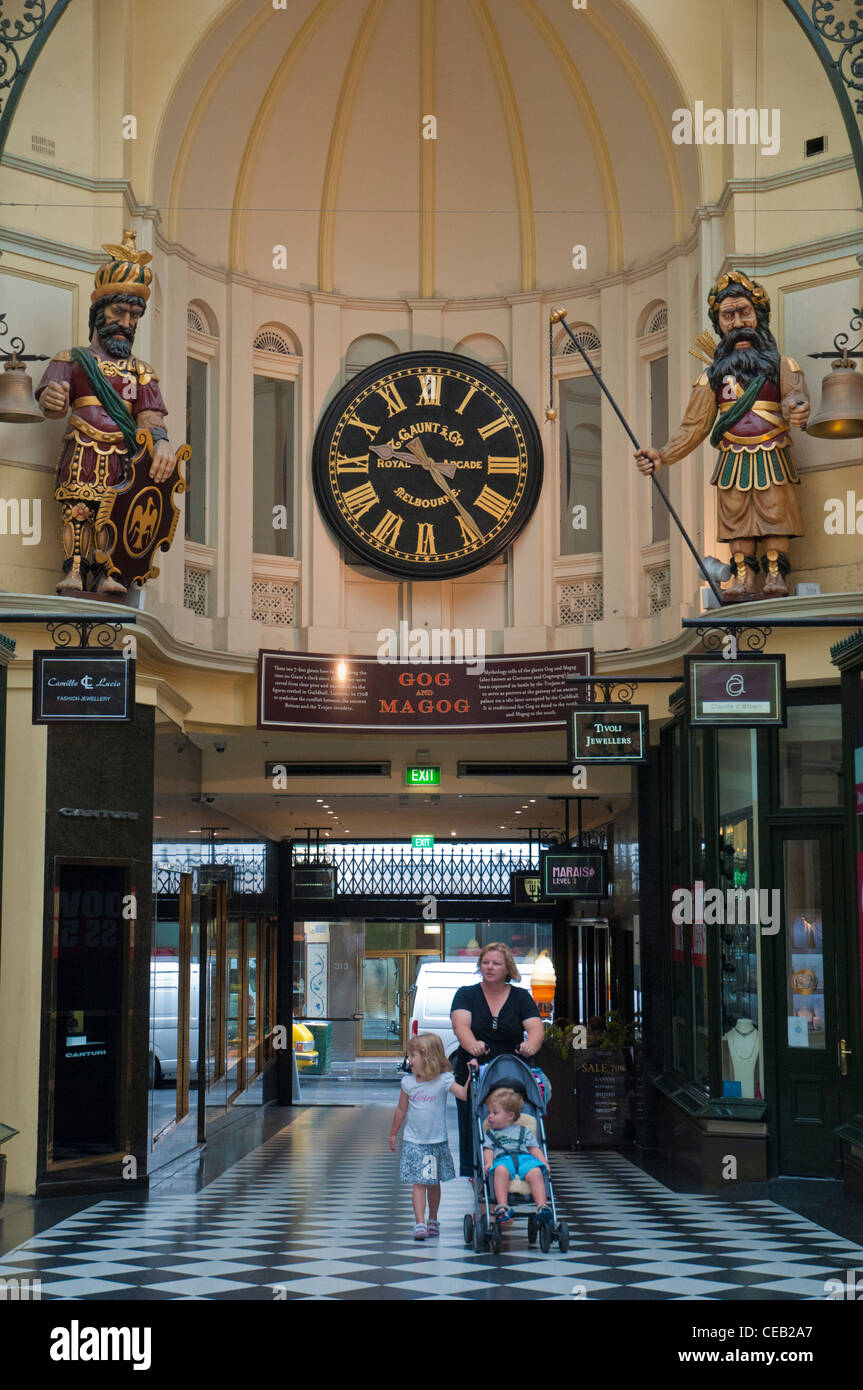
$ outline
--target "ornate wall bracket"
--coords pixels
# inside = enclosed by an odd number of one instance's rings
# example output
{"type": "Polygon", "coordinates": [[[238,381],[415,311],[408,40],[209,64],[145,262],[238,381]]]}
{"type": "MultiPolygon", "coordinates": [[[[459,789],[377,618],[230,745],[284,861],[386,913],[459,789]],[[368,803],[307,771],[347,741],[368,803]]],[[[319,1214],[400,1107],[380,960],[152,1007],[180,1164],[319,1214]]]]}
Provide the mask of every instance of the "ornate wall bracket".
{"type": "Polygon", "coordinates": [[[863,0],[784,0],[785,4],[806,33],[824,68],[840,107],[854,158],[860,187],[863,193],[863,0]]]}
{"type": "Polygon", "coordinates": [[[69,5],[70,0],[56,0],[46,13],[46,0],[4,0],[0,15],[0,158],[3,154],[13,118],[28,78],[39,55],[57,23],[69,5]]]}

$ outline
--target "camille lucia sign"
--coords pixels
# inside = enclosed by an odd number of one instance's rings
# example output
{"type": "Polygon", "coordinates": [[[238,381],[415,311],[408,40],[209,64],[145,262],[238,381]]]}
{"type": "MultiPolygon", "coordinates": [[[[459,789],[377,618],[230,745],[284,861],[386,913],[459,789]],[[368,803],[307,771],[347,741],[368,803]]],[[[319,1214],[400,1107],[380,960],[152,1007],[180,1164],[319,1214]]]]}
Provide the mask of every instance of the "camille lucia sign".
{"type": "Polygon", "coordinates": [[[67,651],[38,651],[34,653],[33,724],[87,721],[129,722],[133,716],[135,692],[135,664],[120,653],[98,653],[78,650],[67,651]]]}
{"type": "Polygon", "coordinates": [[[688,656],[684,658],[686,715],[688,723],[695,726],[786,727],[785,694],[785,655],[769,656],[759,655],[728,661],[721,657],[688,656]]]}
{"type": "Polygon", "coordinates": [[[592,650],[486,657],[483,671],[474,673],[462,662],[381,663],[373,659],[260,651],[258,673],[258,728],[274,730],[309,727],[336,729],[447,730],[564,727],[573,702],[572,688],[566,685],[567,675],[592,675],[592,650]]]}

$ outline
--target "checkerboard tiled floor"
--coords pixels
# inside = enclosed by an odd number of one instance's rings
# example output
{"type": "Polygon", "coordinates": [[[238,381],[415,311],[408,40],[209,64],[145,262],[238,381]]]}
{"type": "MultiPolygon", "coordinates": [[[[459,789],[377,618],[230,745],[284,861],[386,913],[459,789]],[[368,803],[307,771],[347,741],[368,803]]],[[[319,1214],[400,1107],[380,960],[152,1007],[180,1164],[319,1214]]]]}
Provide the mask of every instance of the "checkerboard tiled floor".
{"type": "Polygon", "coordinates": [[[0,1277],[40,1278],[43,1299],[100,1300],[447,1299],[727,1300],[824,1299],[824,1281],[853,1269],[863,1278],[863,1248],[770,1201],[735,1202],[724,1198],[675,1194],[616,1153],[552,1155],[552,1171],[559,1211],[569,1223],[572,1247],[563,1257],[555,1245],[547,1256],[527,1245],[525,1220],[518,1220],[505,1236],[502,1255],[475,1254],[463,1245],[462,1218],[470,1203],[468,1183],[460,1179],[444,1187],[441,1240],[415,1245],[408,1190],[398,1183],[398,1158],[387,1151],[390,1109],[373,1107],[309,1110],[198,1193],[153,1197],[140,1201],[103,1200],[0,1256],[0,1277]]]}

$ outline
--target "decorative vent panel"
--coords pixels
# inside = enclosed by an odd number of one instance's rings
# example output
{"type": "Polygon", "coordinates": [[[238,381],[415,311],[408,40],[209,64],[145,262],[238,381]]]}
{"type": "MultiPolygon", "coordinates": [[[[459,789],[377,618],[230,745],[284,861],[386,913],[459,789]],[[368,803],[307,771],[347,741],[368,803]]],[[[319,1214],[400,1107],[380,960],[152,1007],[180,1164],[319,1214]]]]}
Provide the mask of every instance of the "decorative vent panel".
{"type": "Polygon", "coordinates": [[[208,572],[186,566],[184,570],[184,607],[194,612],[200,616],[207,616],[208,596],[208,572]]]}
{"type": "Polygon", "coordinates": [[[55,142],[53,138],[39,135],[31,135],[31,153],[40,154],[52,158],[55,156],[55,142]]]}
{"type": "Polygon", "coordinates": [[[267,328],[259,331],[254,338],[254,348],[260,350],[283,355],[293,355],[293,349],[287,337],[275,329],[267,328]]]}
{"type": "Polygon", "coordinates": [[[603,614],[603,582],[601,578],[590,578],[561,585],[559,591],[559,626],[580,625],[602,620],[603,614]]]}
{"type": "Polygon", "coordinates": [[[644,333],[648,335],[662,332],[666,330],[668,325],[668,306],[664,304],[657,307],[650,316],[644,333]]]}
{"type": "Polygon", "coordinates": [[[648,613],[653,615],[669,607],[671,603],[671,579],[670,564],[648,572],[648,613]]]}
{"type": "Polygon", "coordinates": [[[269,579],[252,579],[252,619],[271,625],[280,626],[291,626],[295,624],[296,583],[269,579]]]}
{"type": "MultiPolygon", "coordinates": [[[[586,352],[599,352],[601,348],[601,340],[597,330],[590,328],[573,329],[577,341],[586,352]]],[[[577,348],[567,336],[561,355],[568,355],[577,354],[577,348]]]]}
{"type": "Polygon", "coordinates": [[[192,332],[200,334],[208,334],[208,327],[201,314],[194,306],[190,305],[187,308],[187,327],[192,332]]]}

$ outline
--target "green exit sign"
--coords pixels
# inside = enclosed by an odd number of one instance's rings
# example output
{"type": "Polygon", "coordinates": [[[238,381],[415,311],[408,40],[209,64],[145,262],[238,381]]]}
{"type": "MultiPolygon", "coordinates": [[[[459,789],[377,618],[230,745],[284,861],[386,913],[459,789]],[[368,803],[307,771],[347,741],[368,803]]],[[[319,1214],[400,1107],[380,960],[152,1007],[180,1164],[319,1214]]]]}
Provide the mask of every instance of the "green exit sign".
{"type": "Polygon", "coordinates": [[[423,766],[419,767],[412,767],[408,766],[405,770],[406,786],[424,786],[440,784],[440,767],[423,766]]]}
{"type": "Polygon", "coordinates": [[[412,847],[421,849],[434,847],[434,836],[429,834],[417,834],[412,836],[412,847]]]}

